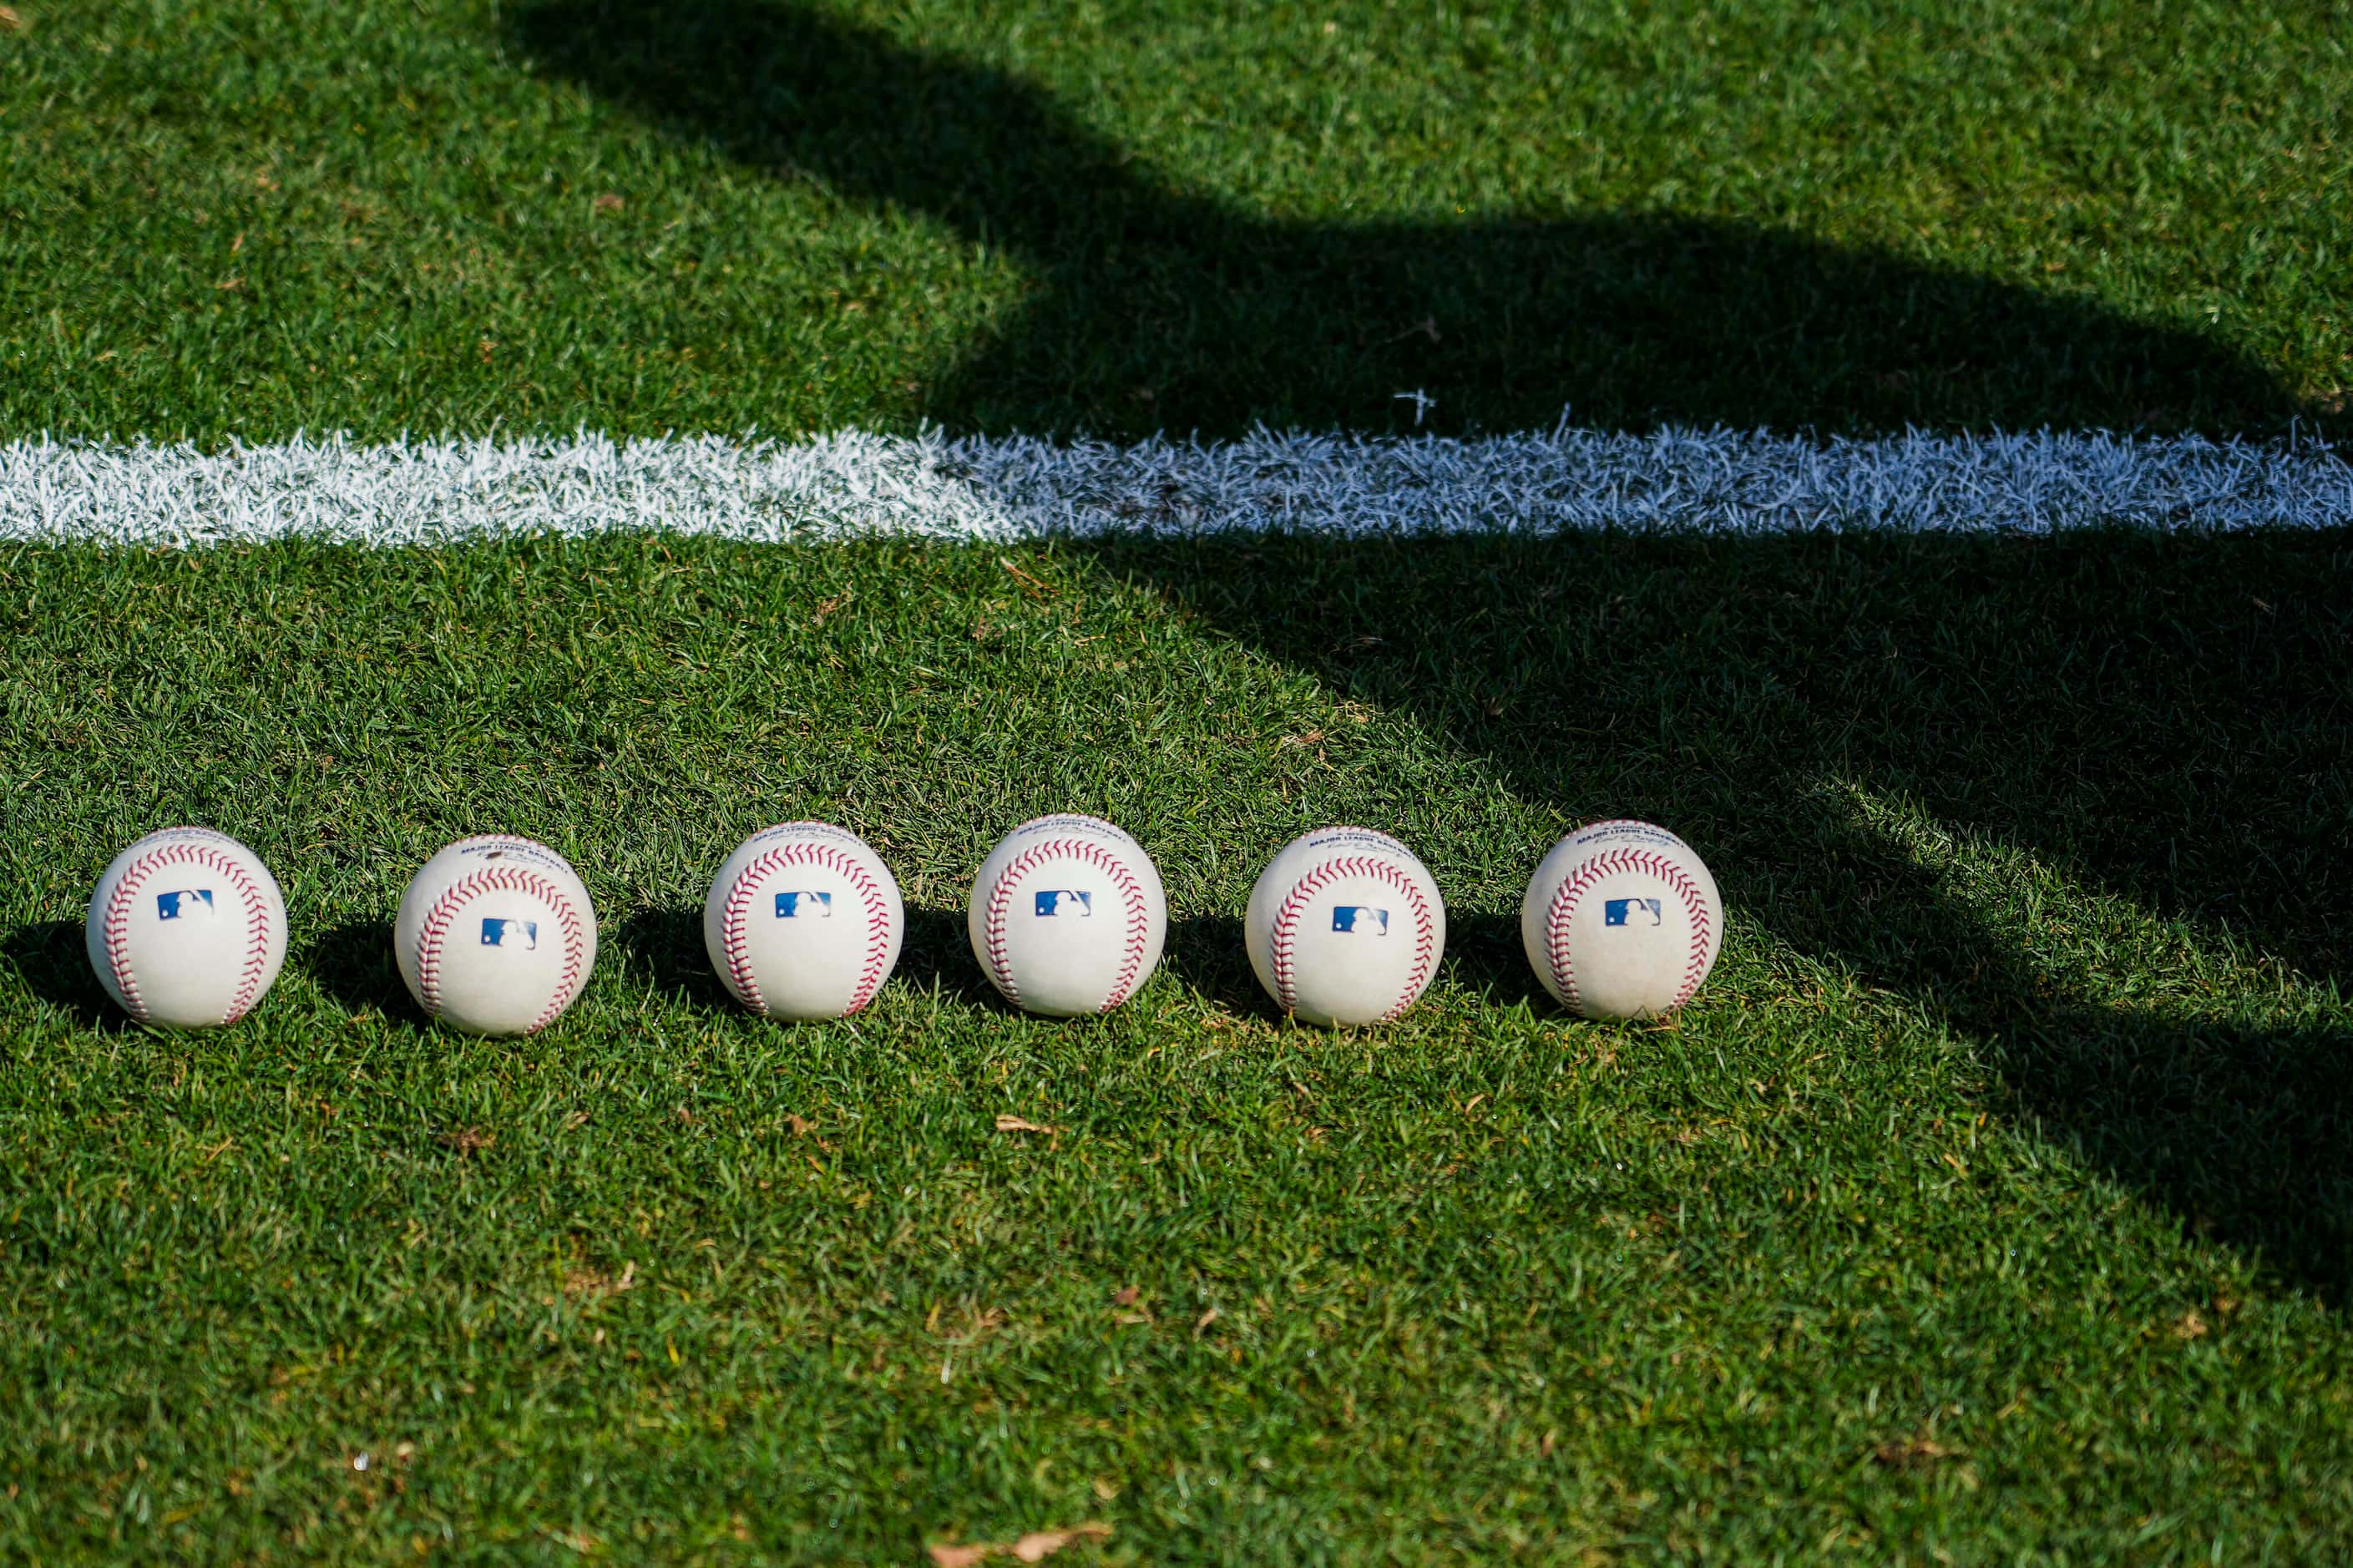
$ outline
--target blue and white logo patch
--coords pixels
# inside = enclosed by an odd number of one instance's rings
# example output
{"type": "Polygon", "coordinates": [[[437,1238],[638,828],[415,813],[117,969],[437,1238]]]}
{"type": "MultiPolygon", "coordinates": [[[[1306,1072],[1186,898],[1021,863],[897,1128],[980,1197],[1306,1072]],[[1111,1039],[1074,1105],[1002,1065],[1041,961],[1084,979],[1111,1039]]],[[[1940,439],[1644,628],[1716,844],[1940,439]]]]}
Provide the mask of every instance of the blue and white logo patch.
{"type": "Polygon", "coordinates": [[[1389,913],[1387,910],[1366,906],[1334,906],[1332,929],[1335,932],[1348,933],[1365,932],[1376,935],[1386,935],[1388,926],[1389,913]]]}
{"type": "Polygon", "coordinates": [[[775,918],[781,920],[793,919],[829,919],[832,915],[832,900],[830,893],[812,891],[781,891],[774,895],[775,918]]]}
{"type": "Polygon", "coordinates": [[[484,918],[481,923],[480,945],[504,948],[512,947],[526,951],[534,951],[536,947],[536,921],[501,918],[484,918]]]}
{"type": "Polygon", "coordinates": [[[1655,899],[1627,898],[1604,900],[1605,926],[1611,927],[1632,925],[1655,927],[1662,923],[1662,900],[1655,899]]]}
{"type": "Polygon", "coordinates": [[[177,920],[192,916],[209,916],[214,910],[214,894],[210,889],[196,889],[160,893],[156,896],[158,919],[164,921],[177,920]]]}
{"type": "Polygon", "coordinates": [[[1088,891],[1067,889],[1036,891],[1034,904],[1034,913],[1038,918],[1092,917],[1092,894],[1088,891]]]}

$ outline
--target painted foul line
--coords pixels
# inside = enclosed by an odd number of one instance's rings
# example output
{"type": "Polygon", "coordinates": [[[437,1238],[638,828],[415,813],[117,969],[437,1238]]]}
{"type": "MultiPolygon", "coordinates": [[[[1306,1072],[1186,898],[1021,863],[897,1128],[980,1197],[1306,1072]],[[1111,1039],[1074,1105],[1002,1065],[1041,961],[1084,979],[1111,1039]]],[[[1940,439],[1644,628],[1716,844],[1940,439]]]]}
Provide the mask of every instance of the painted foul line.
{"type": "Polygon", "coordinates": [[[767,542],[886,535],[970,540],[1293,531],[1335,536],[1623,531],[1744,534],[1841,529],[2042,532],[2107,525],[2167,531],[2327,527],[2353,523],[2353,466],[2326,447],[2076,433],[1822,440],[1728,431],[1628,434],[1568,429],[1474,439],[1261,434],[1228,442],[1060,443],[1027,437],[891,437],[852,431],[796,442],[701,437],[617,441],[590,433],[562,438],[455,438],[364,444],[334,437],[219,448],[34,439],[0,444],[0,541],[188,546],[301,538],[371,545],[424,544],[524,535],[661,531],[767,542]]]}

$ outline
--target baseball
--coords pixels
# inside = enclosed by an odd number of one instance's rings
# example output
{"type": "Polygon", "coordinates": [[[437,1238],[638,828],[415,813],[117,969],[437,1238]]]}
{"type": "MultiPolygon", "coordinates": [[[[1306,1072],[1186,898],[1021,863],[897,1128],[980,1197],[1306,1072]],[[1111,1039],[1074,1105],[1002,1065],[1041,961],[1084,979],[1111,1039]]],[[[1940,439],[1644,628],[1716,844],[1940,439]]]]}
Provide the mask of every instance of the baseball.
{"type": "Polygon", "coordinates": [[[1164,887],[1154,863],[1132,837],[1108,821],[1073,813],[1038,818],[1011,830],[984,861],[971,896],[967,925],[974,952],[997,989],[1009,1002],[1032,1013],[1060,1016],[1104,1012],[1118,1005],[1144,984],[1160,960],[1167,930],[1164,887]]]}
{"type": "Polygon", "coordinates": [[[107,868],[94,889],[86,919],[86,947],[94,970],[113,1000],[139,1023],[181,1027],[216,1026],[236,1023],[266,994],[281,969],[287,946],[287,920],[282,896],[273,875],[250,849],[225,834],[183,826],[151,834],[124,849],[107,868]]]}
{"type": "Polygon", "coordinates": [[[1313,1024],[1353,1026],[1388,1021],[1402,1014],[1425,990],[1444,951],[1446,922],[1442,900],[1429,871],[1403,843],[1387,835],[1360,827],[1335,826],[1303,835],[1283,848],[1257,880],[1248,900],[1244,925],[1249,958],[1261,984],[1285,1013],[1313,1024]]]}
{"type": "Polygon", "coordinates": [[[1613,820],[1589,824],[1560,840],[1540,864],[1525,897],[1520,922],[1527,957],[1546,987],[1564,1006],[1590,1018],[1617,1019],[1662,1015],[1684,1005],[1708,974],[1722,943],[1723,909],[1715,880],[1699,856],[1676,835],[1643,822],[1613,820]]]}
{"type": "Polygon", "coordinates": [[[818,822],[795,822],[767,828],[743,842],[721,867],[704,904],[704,935],[712,964],[736,1001],[757,1015],[792,1019],[830,1018],[854,1014],[868,1005],[896,963],[903,937],[905,910],[893,875],[864,839],[842,828],[818,822]]]}
{"type": "Polygon", "coordinates": [[[552,848],[523,837],[492,835],[464,839],[441,849],[417,871],[403,896],[395,922],[396,957],[405,983],[425,1013],[460,1030],[485,1035],[510,1036],[533,1032],[553,1022],[573,1003],[590,975],[596,951],[596,922],[586,889],[571,866],[552,848]]]}

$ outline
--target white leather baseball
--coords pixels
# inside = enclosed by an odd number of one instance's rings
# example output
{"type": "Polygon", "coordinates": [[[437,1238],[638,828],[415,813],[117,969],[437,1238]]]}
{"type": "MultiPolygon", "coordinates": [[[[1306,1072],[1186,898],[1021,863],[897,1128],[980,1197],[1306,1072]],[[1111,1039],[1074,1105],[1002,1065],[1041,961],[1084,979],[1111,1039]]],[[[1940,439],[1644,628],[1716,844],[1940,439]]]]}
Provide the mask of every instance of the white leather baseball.
{"type": "Polygon", "coordinates": [[[1103,1012],[1120,1005],[1145,983],[1161,958],[1166,933],[1166,893],[1155,866],[1134,838],[1109,821],[1070,813],[1038,818],[1011,830],[987,858],[976,879],[968,910],[968,931],[974,952],[1001,995],[1024,1010],[1056,1017],[1103,1012]]]}
{"type": "Polygon", "coordinates": [[[1683,1005],[1705,979],[1721,947],[1724,912],[1716,883],[1702,858],[1678,836],[1654,826],[1627,819],[1588,824],[1560,840],[1539,865],[1524,900],[1521,920],[1524,947],[1539,978],[1560,1004],[1589,1018],[1620,1019],[1665,1014],[1683,1005]]]}
{"type": "Polygon", "coordinates": [[[1442,900],[1430,872],[1404,844],[1390,836],[1361,827],[1334,826],[1303,835],[1280,851],[1253,886],[1245,912],[1245,940],[1252,968],[1283,1012],[1314,1024],[1355,1026],[1388,1021],[1402,1014],[1425,990],[1443,952],[1447,925],[1442,900]]]}
{"type": "Polygon", "coordinates": [[[281,969],[287,944],[287,921],[280,889],[269,870],[250,849],[225,834],[183,826],[148,835],[123,850],[106,868],[93,892],[86,921],[86,946],[93,969],[112,998],[137,1022],[181,1027],[215,1026],[236,1023],[265,994],[281,969]]]}
{"type": "Polygon", "coordinates": [[[756,1014],[792,1019],[830,1018],[854,1014],[868,1005],[896,963],[903,937],[905,910],[892,871],[863,839],[842,828],[819,822],[795,822],[767,828],[744,840],[721,867],[703,907],[706,947],[714,968],[736,1001],[756,1014]]]}
{"type": "Polygon", "coordinates": [[[425,1013],[457,1028],[482,1035],[516,1036],[544,1027],[568,1007],[589,979],[596,951],[596,922],[586,887],[564,858],[547,847],[519,836],[491,835],[463,839],[438,851],[413,877],[399,905],[394,931],[396,963],[410,992],[425,1013]]]}

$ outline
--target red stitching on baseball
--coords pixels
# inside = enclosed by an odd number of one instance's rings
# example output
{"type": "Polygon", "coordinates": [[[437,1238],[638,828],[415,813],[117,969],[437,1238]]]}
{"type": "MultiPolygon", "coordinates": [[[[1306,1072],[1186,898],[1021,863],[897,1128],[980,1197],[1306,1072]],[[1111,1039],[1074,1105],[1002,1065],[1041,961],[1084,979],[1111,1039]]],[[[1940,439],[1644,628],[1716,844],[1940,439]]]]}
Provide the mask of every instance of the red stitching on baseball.
{"type": "Polygon", "coordinates": [[[1547,914],[1547,961],[1566,1005],[1573,1011],[1580,1011],[1569,941],[1569,923],[1577,902],[1592,884],[1607,875],[1628,870],[1646,872],[1668,883],[1684,905],[1692,937],[1682,986],[1663,1011],[1671,1012],[1686,1003],[1705,975],[1713,923],[1697,883],[1676,863],[1648,850],[1620,847],[1587,861],[1556,890],[1547,914]]]}
{"type": "Polygon", "coordinates": [[[480,893],[494,890],[524,892],[539,899],[554,912],[565,939],[564,963],[558,984],[546,1005],[524,1031],[534,1032],[549,1024],[568,1006],[583,980],[585,944],[578,913],[568,896],[549,879],[527,867],[517,865],[484,866],[451,885],[430,906],[420,926],[417,954],[418,993],[426,1012],[438,1017],[440,1011],[439,972],[444,940],[460,908],[480,893]]]}
{"type": "Polygon", "coordinates": [[[1000,872],[991,889],[984,922],[987,968],[993,982],[1008,1002],[1019,1005],[1019,991],[1009,966],[1006,929],[1014,886],[1022,876],[1044,861],[1060,856],[1082,860],[1106,872],[1122,896],[1125,919],[1123,961],[1104,1000],[1096,1010],[1108,1011],[1124,1002],[1138,982],[1149,941],[1149,916],[1142,886],[1124,862],[1104,847],[1087,839],[1060,838],[1041,841],[1020,853],[1000,872]]]}
{"type": "Polygon", "coordinates": [[[247,923],[247,951],[238,986],[220,1023],[225,1026],[237,1022],[255,1003],[266,968],[271,927],[268,902],[259,886],[235,859],[211,843],[181,841],[162,846],[139,857],[125,868],[110,897],[100,927],[111,972],[128,1014],[143,1025],[150,1018],[130,964],[127,923],[139,887],[150,872],[165,866],[187,863],[199,865],[228,879],[244,903],[247,923]]]}
{"type": "Polygon", "coordinates": [[[860,1011],[871,1000],[886,975],[892,921],[879,884],[853,857],[832,844],[803,841],[771,847],[747,865],[731,885],[721,928],[731,987],[738,1002],[755,1013],[766,1013],[765,1005],[750,966],[747,926],[757,884],[766,873],[785,865],[813,864],[841,874],[858,890],[865,910],[867,943],[865,960],[844,1016],[860,1011]]]}
{"type": "Polygon", "coordinates": [[[1278,1002],[1287,1015],[1296,1011],[1297,998],[1294,973],[1294,950],[1299,919],[1316,892],[1327,884],[1346,876],[1363,876],[1388,885],[1405,898],[1416,921],[1415,963],[1399,999],[1375,1021],[1386,1023],[1401,1015],[1418,998],[1428,981],[1434,963],[1434,924],[1426,900],[1411,877],[1403,868],[1388,860],[1364,857],[1349,857],[1320,862],[1294,883],[1274,917],[1270,946],[1278,1002]]]}

